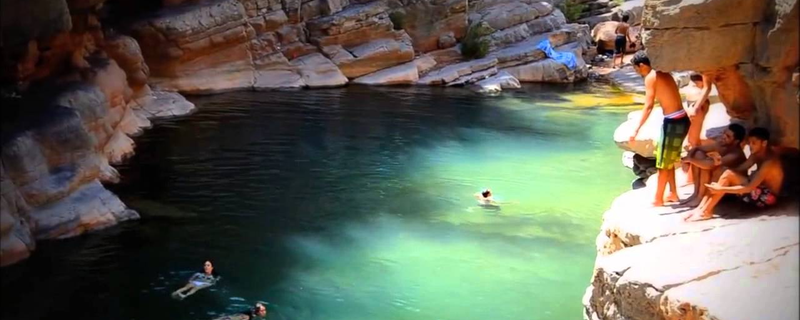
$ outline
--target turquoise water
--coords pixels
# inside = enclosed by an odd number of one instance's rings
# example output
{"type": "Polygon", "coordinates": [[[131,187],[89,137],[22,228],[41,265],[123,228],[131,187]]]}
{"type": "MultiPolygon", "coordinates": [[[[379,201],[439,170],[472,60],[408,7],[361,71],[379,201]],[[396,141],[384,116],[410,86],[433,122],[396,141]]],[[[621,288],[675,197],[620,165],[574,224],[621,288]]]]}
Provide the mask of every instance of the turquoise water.
{"type": "Polygon", "coordinates": [[[633,98],[596,86],[529,86],[488,98],[458,89],[426,88],[364,88],[289,92],[235,93],[192,98],[200,110],[190,117],[156,122],[156,127],[137,139],[137,155],[121,168],[124,183],[113,188],[143,219],[88,236],[59,242],[43,242],[33,259],[3,271],[3,299],[14,289],[18,294],[6,301],[18,305],[25,315],[3,307],[3,318],[46,319],[71,314],[87,319],[207,319],[239,309],[258,300],[267,301],[270,319],[459,319],[581,319],[581,299],[591,276],[595,256],[594,245],[602,214],[616,196],[629,189],[632,173],[621,165],[621,153],[612,142],[612,133],[631,109],[633,98]],[[224,278],[217,286],[179,302],[168,297],[209,257],[224,278]],[[488,186],[504,204],[498,211],[479,208],[471,195],[488,186]]]}

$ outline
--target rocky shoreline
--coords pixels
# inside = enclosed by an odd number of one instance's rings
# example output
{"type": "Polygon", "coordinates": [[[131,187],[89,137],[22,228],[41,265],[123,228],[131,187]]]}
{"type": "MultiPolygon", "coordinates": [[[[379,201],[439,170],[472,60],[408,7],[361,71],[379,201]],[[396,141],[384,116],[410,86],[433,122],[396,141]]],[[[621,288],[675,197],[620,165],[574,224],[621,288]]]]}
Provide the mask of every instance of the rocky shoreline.
{"type": "MultiPolygon", "coordinates": [[[[782,150],[785,176],[783,196],[777,206],[758,212],[735,201],[722,202],[716,211],[721,217],[694,223],[684,223],[680,217],[687,208],[669,207],[654,208],[648,202],[655,191],[655,175],[650,177],[643,188],[629,191],[616,198],[606,213],[596,241],[597,256],[593,274],[583,300],[585,320],[655,319],[767,319],[786,320],[800,318],[800,308],[797,303],[800,280],[798,213],[800,209],[796,176],[798,123],[796,113],[800,95],[797,84],[788,80],[797,74],[798,47],[797,42],[774,46],[769,45],[789,33],[797,38],[798,4],[795,0],[774,9],[762,1],[743,1],[737,15],[715,15],[727,5],[720,1],[678,1],[665,5],[662,0],[646,1],[643,16],[643,36],[647,52],[656,69],[671,72],[679,84],[686,84],[680,71],[693,70],[710,75],[714,82],[712,105],[704,123],[703,138],[712,138],[729,122],[741,123],[746,127],[765,126],[778,135],[773,142],[782,150]],[[689,53],[698,43],[703,50],[689,53]],[[746,37],[739,43],[733,37],[746,37]]],[[[633,144],[627,141],[641,111],[632,112],[614,134],[615,143],[623,150],[646,157],[652,156],[655,138],[658,134],[661,111],[655,110],[633,144]]],[[[630,66],[601,75],[621,90],[639,94],[645,93],[643,81],[630,66]]],[[[681,198],[689,196],[692,186],[679,189],[681,198]]],[[[678,169],[678,184],[686,179],[678,169]]]]}
{"type": "Polygon", "coordinates": [[[553,2],[526,0],[338,1],[224,0],[107,1],[101,0],[33,0],[23,2],[3,1],[3,102],[14,106],[4,109],[2,165],[2,195],[0,265],[5,266],[26,259],[35,248],[36,239],[66,238],[139,217],[102,185],[117,182],[119,178],[114,166],[135,152],[132,137],[151,125],[149,119],[185,115],[195,107],[180,94],[205,94],[236,90],[266,90],[288,88],[327,88],[348,85],[421,85],[466,86],[478,92],[492,93],[520,86],[520,82],[572,82],[586,79],[589,70],[583,58],[592,43],[587,25],[571,24],[553,2]],[[574,53],[577,65],[573,70],[549,58],[536,46],[545,39],[558,51],[574,53]],[[460,52],[469,29],[474,28],[473,41],[485,45],[486,57],[468,59],[460,52]]]}

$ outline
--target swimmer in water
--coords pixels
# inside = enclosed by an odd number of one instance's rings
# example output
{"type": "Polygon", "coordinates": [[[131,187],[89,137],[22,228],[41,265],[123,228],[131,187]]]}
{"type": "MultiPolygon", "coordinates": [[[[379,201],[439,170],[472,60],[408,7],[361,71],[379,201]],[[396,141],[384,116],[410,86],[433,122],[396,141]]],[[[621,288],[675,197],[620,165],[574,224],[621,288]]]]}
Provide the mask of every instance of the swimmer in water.
{"type": "Polygon", "coordinates": [[[266,307],[263,303],[259,302],[255,304],[255,306],[231,315],[226,315],[214,319],[217,320],[253,320],[258,318],[262,318],[266,317],[267,313],[266,307]]]}
{"type": "Polygon", "coordinates": [[[251,309],[245,310],[245,311],[241,313],[247,318],[245,319],[252,320],[258,318],[256,317],[260,317],[262,318],[266,316],[267,312],[266,307],[261,303],[256,303],[255,307],[251,309]]]}
{"type": "Polygon", "coordinates": [[[205,261],[203,271],[194,274],[188,281],[187,285],[179,289],[172,293],[172,296],[181,300],[193,294],[197,291],[214,285],[221,278],[214,270],[212,262],[210,261],[205,261]],[[184,294],[185,291],[189,291],[184,294]]]}
{"type": "Polygon", "coordinates": [[[496,207],[499,206],[499,202],[494,201],[493,196],[493,195],[490,189],[485,189],[484,191],[477,193],[474,195],[478,201],[480,206],[492,206],[496,207]]]}

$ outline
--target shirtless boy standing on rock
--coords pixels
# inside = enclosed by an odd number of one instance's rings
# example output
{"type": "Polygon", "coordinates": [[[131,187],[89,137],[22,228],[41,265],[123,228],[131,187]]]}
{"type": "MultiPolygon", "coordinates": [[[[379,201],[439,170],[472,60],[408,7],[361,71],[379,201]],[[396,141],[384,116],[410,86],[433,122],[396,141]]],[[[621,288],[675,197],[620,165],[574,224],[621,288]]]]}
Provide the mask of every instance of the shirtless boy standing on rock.
{"type": "Polygon", "coordinates": [[[664,113],[661,135],[656,145],[656,167],[658,171],[658,183],[653,206],[664,206],[664,192],[668,181],[670,186],[670,192],[667,198],[668,202],[679,202],[675,174],[675,165],[680,159],[683,142],[688,132],[690,121],[682,105],[682,101],[676,82],[670,74],[652,69],[649,59],[644,51],[639,51],[634,56],[631,61],[636,72],[644,77],[646,93],[645,103],[641,120],[629,140],[632,144],[640,129],[649,117],[657,98],[664,113]]]}

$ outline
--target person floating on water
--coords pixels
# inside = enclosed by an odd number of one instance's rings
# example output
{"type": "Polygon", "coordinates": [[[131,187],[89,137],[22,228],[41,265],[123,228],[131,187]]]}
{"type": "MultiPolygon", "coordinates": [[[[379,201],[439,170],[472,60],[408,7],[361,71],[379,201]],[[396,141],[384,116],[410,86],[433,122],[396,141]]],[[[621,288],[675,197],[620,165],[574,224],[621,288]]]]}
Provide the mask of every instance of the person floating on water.
{"type": "Polygon", "coordinates": [[[490,189],[486,189],[481,192],[477,193],[474,195],[478,201],[480,206],[489,206],[496,207],[500,204],[493,199],[493,195],[490,189]]]}
{"type": "Polygon", "coordinates": [[[188,281],[187,285],[179,289],[172,293],[172,296],[181,300],[193,294],[197,291],[211,286],[220,280],[220,276],[214,271],[213,263],[209,260],[204,262],[203,272],[195,273],[188,281]]]}
{"type": "Polygon", "coordinates": [[[259,318],[263,318],[267,316],[267,311],[265,306],[262,302],[257,302],[253,308],[249,308],[243,311],[231,315],[227,315],[214,319],[217,320],[253,320],[259,318]]]}

